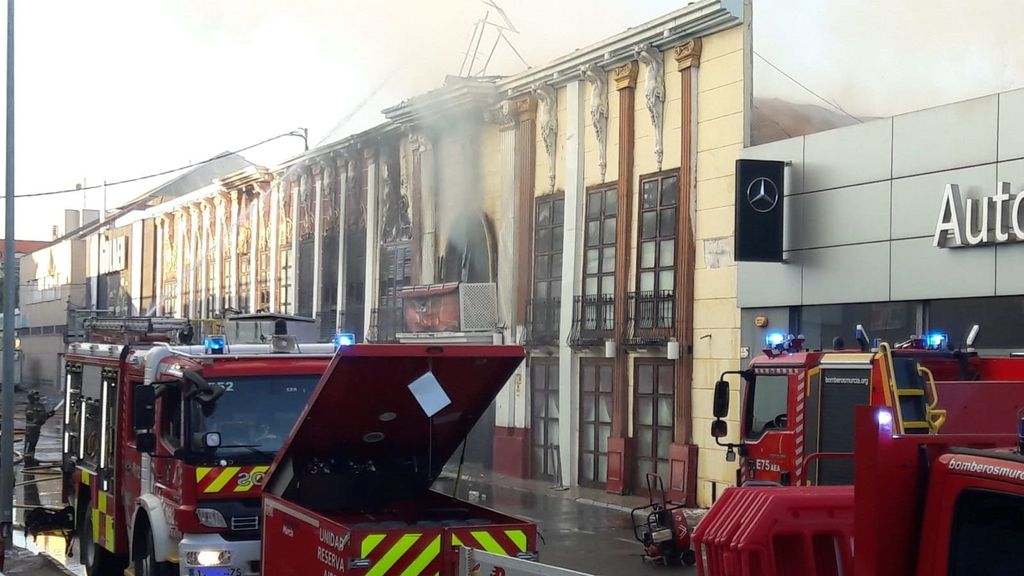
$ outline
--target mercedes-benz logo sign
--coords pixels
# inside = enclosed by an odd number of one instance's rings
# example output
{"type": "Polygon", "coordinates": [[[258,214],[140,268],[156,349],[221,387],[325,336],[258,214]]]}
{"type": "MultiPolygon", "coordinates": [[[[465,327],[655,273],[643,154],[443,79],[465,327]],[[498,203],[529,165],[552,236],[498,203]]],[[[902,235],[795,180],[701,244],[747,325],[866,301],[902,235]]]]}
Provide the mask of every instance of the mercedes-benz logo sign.
{"type": "Polygon", "coordinates": [[[772,211],[778,203],[779,196],[779,192],[774,182],[767,178],[763,177],[758,177],[752,181],[748,186],[746,194],[749,205],[757,212],[766,213],[772,211]]]}

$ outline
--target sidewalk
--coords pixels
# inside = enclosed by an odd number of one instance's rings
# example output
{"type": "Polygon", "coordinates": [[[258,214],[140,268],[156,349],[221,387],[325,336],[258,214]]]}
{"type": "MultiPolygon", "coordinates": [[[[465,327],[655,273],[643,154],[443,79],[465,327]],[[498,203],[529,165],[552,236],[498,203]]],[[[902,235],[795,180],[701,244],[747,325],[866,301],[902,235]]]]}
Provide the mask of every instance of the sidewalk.
{"type": "Polygon", "coordinates": [[[37,576],[74,576],[74,574],[61,566],[51,557],[43,553],[37,554],[22,548],[14,548],[7,556],[5,560],[4,571],[0,572],[0,576],[30,575],[37,576]]]}
{"type": "MultiPolygon", "coordinates": [[[[561,497],[580,504],[604,508],[628,514],[635,508],[645,506],[649,503],[647,496],[611,494],[603,490],[578,486],[568,487],[557,487],[548,481],[507,477],[482,468],[463,466],[462,481],[474,484],[491,485],[521,492],[561,497]]],[[[707,509],[699,508],[686,509],[687,520],[692,528],[706,514],[707,509]]],[[[441,474],[442,478],[455,479],[458,466],[448,465],[441,474]]],[[[472,498],[473,494],[471,489],[469,496],[472,498]]]]}

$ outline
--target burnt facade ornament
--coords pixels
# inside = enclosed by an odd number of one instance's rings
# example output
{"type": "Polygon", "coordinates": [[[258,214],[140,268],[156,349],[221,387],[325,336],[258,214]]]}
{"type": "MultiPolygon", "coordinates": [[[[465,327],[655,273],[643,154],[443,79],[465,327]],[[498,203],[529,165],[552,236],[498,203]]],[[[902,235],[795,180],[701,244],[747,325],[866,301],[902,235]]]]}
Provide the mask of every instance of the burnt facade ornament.
{"type": "Polygon", "coordinates": [[[663,156],[663,139],[664,105],[666,94],[664,78],[664,60],[661,52],[648,44],[642,44],[634,49],[638,60],[645,65],[645,99],[647,108],[650,114],[654,131],[655,143],[654,149],[658,170],[662,170],[663,156]]]}
{"type": "Polygon", "coordinates": [[[554,191],[556,176],[556,144],[558,127],[557,114],[557,98],[555,90],[551,86],[544,84],[536,84],[532,89],[538,100],[538,118],[539,130],[548,160],[548,177],[550,190],[554,191]]]}
{"type": "Polygon", "coordinates": [[[609,114],[607,73],[602,69],[594,64],[581,67],[581,75],[589,84],[591,88],[591,97],[590,112],[592,124],[598,145],[598,164],[600,172],[600,179],[602,183],[605,181],[607,164],[607,150],[608,120],[609,114]]]}

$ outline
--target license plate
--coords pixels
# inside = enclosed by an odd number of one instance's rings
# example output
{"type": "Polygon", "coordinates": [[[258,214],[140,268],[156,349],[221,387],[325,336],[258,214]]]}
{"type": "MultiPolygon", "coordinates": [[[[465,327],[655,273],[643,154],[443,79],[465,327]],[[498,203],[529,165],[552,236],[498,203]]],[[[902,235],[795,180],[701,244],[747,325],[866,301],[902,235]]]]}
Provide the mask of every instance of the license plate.
{"type": "Polygon", "coordinates": [[[206,567],[202,568],[189,568],[189,576],[243,576],[242,569],[238,568],[218,567],[206,567]]]}

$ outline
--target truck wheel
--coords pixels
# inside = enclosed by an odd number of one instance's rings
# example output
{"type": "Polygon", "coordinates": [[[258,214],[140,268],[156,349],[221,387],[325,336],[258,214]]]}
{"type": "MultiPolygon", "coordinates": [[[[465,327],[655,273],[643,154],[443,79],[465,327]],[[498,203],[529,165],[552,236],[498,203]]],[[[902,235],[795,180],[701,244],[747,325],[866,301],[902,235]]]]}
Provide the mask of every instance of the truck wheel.
{"type": "Polygon", "coordinates": [[[165,562],[158,562],[155,557],[155,548],[151,531],[147,528],[144,537],[145,538],[144,547],[136,553],[134,561],[134,572],[135,576],[171,576],[178,573],[172,569],[172,564],[165,562]]]}
{"type": "Polygon", "coordinates": [[[120,576],[123,572],[123,565],[116,556],[94,542],[92,531],[92,509],[89,500],[82,500],[78,508],[79,512],[76,524],[76,530],[79,543],[80,555],[80,560],[89,576],[120,576]]]}
{"type": "Polygon", "coordinates": [[[689,549],[682,552],[681,557],[682,562],[687,566],[693,566],[696,562],[695,550],[689,549]]]}

